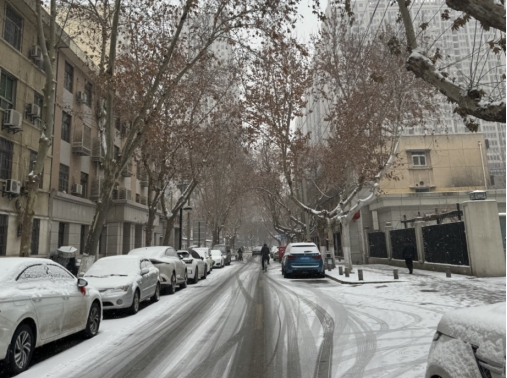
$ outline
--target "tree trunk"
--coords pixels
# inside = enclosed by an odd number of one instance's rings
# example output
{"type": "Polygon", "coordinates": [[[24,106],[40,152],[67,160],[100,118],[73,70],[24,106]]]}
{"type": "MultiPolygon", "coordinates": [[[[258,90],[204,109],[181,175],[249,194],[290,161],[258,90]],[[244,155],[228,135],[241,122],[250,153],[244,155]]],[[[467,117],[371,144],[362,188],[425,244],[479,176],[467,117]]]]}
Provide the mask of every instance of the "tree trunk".
{"type": "MultiPolygon", "coordinates": [[[[170,241],[170,237],[172,232],[174,228],[174,223],[175,217],[168,217],[170,218],[166,218],[166,228],[164,236],[163,244],[164,246],[168,246],[170,241]]],[[[177,246],[172,246],[176,249],[180,248],[179,247],[179,245],[177,246]]]]}
{"type": "Polygon", "coordinates": [[[326,221],[326,225],[327,237],[329,245],[329,246],[328,250],[331,256],[333,266],[336,266],[334,246],[333,224],[332,219],[327,218],[326,221]]]}
{"type": "Polygon", "coordinates": [[[50,7],[50,17],[49,40],[48,39],[49,51],[46,46],[46,40],[43,29],[42,10],[40,2],[36,2],[37,20],[38,38],[43,54],[44,63],[45,81],[42,115],[41,135],[39,139],[39,147],[35,164],[27,179],[25,188],[27,195],[24,207],[19,199],[18,203],[21,209],[18,222],[21,228],[20,257],[26,257],[30,255],[32,238],[33,218],[37,201],[39,185],[47,156],[51,145],[54,127],[55,95],[54,70],[55,54],[56,6],[56,1],[52,0],[50,7]]]}
{"type": "Polygon", "coordinates": [[[156,214],[157,210],[155,203],[154,205],[148,207],[148,217],[146,233],[146,246],[152,246],[153,236],[152,238],[154,226],[154,222],[156,218],[156,214]]]}
{"type": "Polygon", "coordinates": [[[344,219],[341,224],[342,226],[341,237],[341,241],[342,249],[344,257],[345,267],[349,269],[349,271],[352,271],[351,253],[350,230],[350,222],[348,219],[344,219]]]}
{"type": "Polygon", "coordinates": [[[326,231],[325,233],[326,227],[326,220],[320,219],[320,217],[317,221],[317,228],[319,240],[320,250],[322,257],[322,259],[325,259],[327,250],[326,245],[326,231]]]}

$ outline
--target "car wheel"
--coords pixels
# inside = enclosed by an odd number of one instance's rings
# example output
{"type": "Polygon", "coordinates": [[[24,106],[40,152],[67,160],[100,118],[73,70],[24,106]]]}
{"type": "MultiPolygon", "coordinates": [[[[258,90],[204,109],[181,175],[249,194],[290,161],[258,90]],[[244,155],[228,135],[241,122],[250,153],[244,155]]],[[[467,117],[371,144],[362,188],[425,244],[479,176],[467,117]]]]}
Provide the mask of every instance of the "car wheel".
{"type": "Polygon", "coordinates": [[[130,306],[129,310],[128,310],[130,314],[134,315],[135,314],[139,311],[140,299],[140,295],[138,290],[136,290],[134,294],[132,305],[130,306]]]}
{"type": "Polygon", "coordinates": [[[91,307],[89,313],[87,322],[86,327],[84,331],[84,335],[86,338],[90,338],[95,336],[99,333],[98,332],[100,324],[100,307],[98,303],[94,302],[91,307]]]}
{"type": "Polygon", "coordinates": [[[187,271],[185,271],[184,278],[184,282],[179,285],[180,289],[182,289],[187,288],[188,284],[188,278],[187,271]]]}
{"type": "Polygon", "coordinates": [[[160,299],[160,284],[158,281],[157,283],[154,295],[151,298],[151,302],[154,303],[159,301],[160,299]]]}
{"type": "Polygon", "coordinates": [[[9,358],[8,367],[11,372],[15,374],[19,374],[27,369],[30,363],[35,345],[35,341],[32,330],[27,324],[21,324],[16,330],[13,336],[9,349],[9,358]]]}
{"type": "Polygon", "coordinates": [[[203,279],[206,279],[207,277],[207,270],[205,266],[203,277],[203,279]]]}
{"type": "Polygon", "coordinates": [[[167,290],[168,294],[174,294],[176,290],[176,278],[174,272],[173,272],[171,276],[171,283],[167,290]]]}
{"type": "Polygon", "coordinates": [[[199,273],[198,268],[196,268],[193,281],[194,283],[198,283],[199,279],[199,273]]]}

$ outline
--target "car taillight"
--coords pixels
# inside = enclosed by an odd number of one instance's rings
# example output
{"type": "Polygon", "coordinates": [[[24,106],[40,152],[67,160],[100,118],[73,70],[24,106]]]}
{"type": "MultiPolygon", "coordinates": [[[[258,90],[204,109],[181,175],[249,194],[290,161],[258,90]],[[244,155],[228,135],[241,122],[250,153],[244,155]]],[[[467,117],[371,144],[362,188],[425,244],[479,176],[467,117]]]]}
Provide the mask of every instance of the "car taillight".
{"type": "Polygon", "coordinates": [[[297,258],[297,257],[292,255],[288,255],[287,258],[289,260],[296,260],[297,258]]]}
{"type": "Polygon", "coordinates": [[[319,255],[316,255],[312,256],[312,258],[318,260],[322,259],[322,257],[319,253],[319,255]]]}

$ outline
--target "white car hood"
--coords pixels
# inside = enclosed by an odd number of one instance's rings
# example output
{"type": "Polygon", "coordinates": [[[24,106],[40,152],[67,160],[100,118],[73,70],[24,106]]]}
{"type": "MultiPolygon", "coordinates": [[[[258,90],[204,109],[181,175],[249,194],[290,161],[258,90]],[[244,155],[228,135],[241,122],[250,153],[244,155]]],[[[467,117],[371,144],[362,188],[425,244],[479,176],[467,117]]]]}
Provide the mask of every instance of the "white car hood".
{"type": "Polygon", "coordinates": [[[131,285],[138,277],[132,275],[130,276],[111,276],[102,278],[98,277],[89,277],[85,276],[83,277],[89,284],[91,286],[98,290],[112,289],[118,287],[127,285],[131,285]]]}
{"type": "Polygon", "coordinates": [[[478,347],[477,354],[479,358],[483,356],[501,363],[504,358],[506,350],[506,302],[496,304],[470,308],[465,308],[457,310],[444,314],[437,328],[438,331],[453,338],[458,339],[478,347]]]}

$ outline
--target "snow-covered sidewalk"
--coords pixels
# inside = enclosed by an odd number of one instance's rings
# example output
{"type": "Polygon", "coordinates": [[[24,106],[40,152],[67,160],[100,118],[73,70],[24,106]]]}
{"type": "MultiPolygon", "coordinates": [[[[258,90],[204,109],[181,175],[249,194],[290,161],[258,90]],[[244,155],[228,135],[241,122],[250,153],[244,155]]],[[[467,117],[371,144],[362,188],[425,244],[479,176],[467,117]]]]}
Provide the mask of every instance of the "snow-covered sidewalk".
{"type": "Polygon", "coordinates": [[[470,278],[472,276],[457,274],[452,274],[450,278],[446,277],[446,273],[442,272],[414,269],[412,275],[408,274],[408,269],[405,267],[390,266],[381,264],[361,265],[355,265],[352,272],[349,273],[349,277],[346,277],[344,273],[340,276],[339,271],[339,267],[342,267],[342,271],[344,272],[345,268],[343,264],[338,263],[336,268],[331,270],[326,270],[326,276],[341,283],[350,284],[364,284],[387,283],[407,282],[412,280],[415,278],[429,278],[440,279],[450,281],[465,280],[470,278]],[[362,270],[363,274],[363,280],[359,280],[359,270],[362,270]],[[396,268],[398,272],[398,279],[394,278],[394,271],[396,268]]]}

